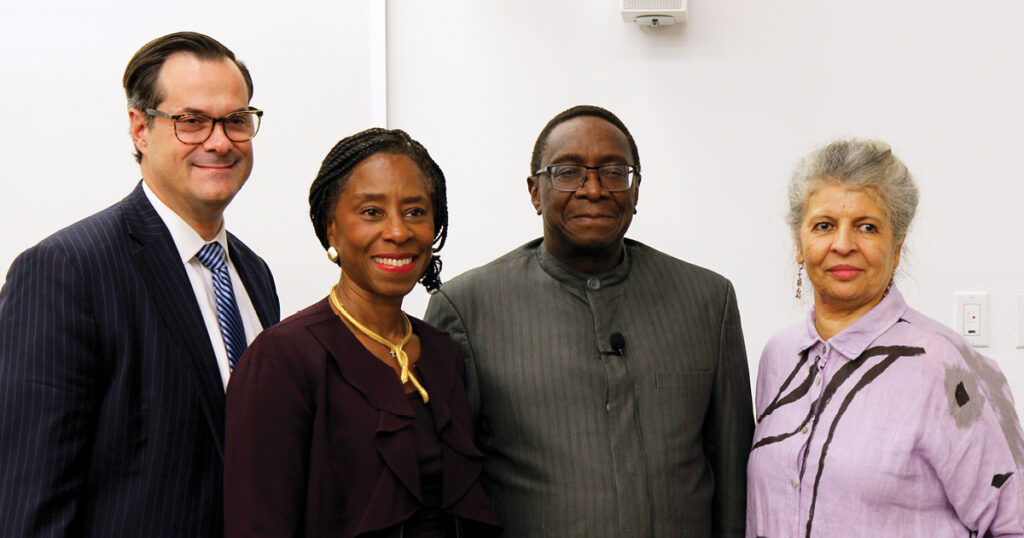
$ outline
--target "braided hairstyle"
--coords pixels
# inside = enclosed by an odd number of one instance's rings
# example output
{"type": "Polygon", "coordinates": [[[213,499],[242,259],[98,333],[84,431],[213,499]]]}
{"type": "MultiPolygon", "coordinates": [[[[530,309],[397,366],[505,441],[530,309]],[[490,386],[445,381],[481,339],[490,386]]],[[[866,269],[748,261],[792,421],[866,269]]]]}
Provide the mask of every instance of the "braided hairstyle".
{"type": "Polygon", "coordinates": [[[339,141],[326,156],[309,192],[310,216],[316,234],[325,250],[330,246],[327,234],[327,224],[332,219],[340,196],[347,186],[354,168],[364,160],[376,154],[385,153],[405,156],[414,162],[427,179],[433,212],[434,235],[431,262],[419,281],[431,294],[439,288],[442,263],[437,253],[443,248],[447,237],[448,219],[445,176],[424,147],[402,130],[394,129],[371,128],[339,141]]]}

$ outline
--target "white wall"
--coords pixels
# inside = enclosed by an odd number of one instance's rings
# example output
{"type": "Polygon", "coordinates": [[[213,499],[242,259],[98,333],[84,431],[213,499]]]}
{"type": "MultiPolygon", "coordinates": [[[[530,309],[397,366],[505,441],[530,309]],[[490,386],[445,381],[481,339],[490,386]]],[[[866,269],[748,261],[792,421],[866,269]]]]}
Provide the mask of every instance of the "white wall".
{"type": "MultiPolygon", "coordinates": [[[[796,158],[833,137],[855,135],[886,139],[916,175],[923,195],[898,282],[913,307],[951,324],[954,290],[990,291],[993,319],[990,355],[999,361],[1024,411],[1024,350],[1016,349],[1012,293],[1024,289],[1020,207],[1024,194],[1024,103],[1024,35],[1018,30],[1024,7],[1018,0],[994,0],[977,5],[941,0],[924,4],[907,0],[777,0],[691,0],[688,25],[648,31],[621,22],[615,0],[421,1],[388,1],[388,120],[426,144],[448,175],[452,229],[444,255],[447,278],[483,263],[540,234],[542,225],[529,204],[525,183],[530,152],[539,130],[553,114],[578,103],[599,104],[621,115],[638,140],[644,171],[639,210],[629,236],[724,274],[736,284],[752,368],[768,336],[808,308],[791,297],[795,265],[783,221],[783,185],[796,158]]],[[[321,298],[338,274],[324,258],[308,222],[306,193],[323,157],[337,140],[374,123],[374,11],[381,1],[238,3],[190,0],[154,8],[139,3],[57,1],[6,5],[0,26],[0,228],[0,279],[15,256],[48,234],[125,196],[140,176],[130,152],[121,76],[131,54],[150,38],[181,29],[198,29],[220,39],[251,66],[256,88],[253,104],[268,111],[256,144],[255,172],[227,213],[228,226],[268,260],[276,276],[285,315],[321,298]]],[[[419,290],[407,301],[408,312],[421,315],[427,297],[419,290]]]]}
{"type": "Polygon", "coordinates": [[[774,331],[803,316],[810,303],[793,299],[794,253],[783,219],[785,182],[795,161],[811,149],[838,136],[876,137],[888,141],[916,176],[923,196],[897,282],[912,306],[950,325],[953,321],[954,290],[989,290],[993,320],[991,345],[985,352],[999,361],[1024,411],[1024,350],[1016,349],[1014,291],[1024,290],[1021,202],[1024,198],[1024,102],[1024,34],[1019,31],[1024,5],[1017,0],[999,0],[976,5],[944,0],[924,4],[907,0],[801,1],[691,0],[688,24],[648,31],[622,22],[614,0],[524,0],[509,2],[392,0],[388,5],[389,123],[407,130],[426,144],[449,177],[450,241],[444,252],[446,276],[457,275],[541,234],[541,222],[530,206],[525,184],[532,145],[541,128],[555,113],[578,103],[600,104],[619,114],[638,142],[644,172],[638,211],[629,236],[730,277],[737,289],[753,376],[762,346],[774,331]]]}

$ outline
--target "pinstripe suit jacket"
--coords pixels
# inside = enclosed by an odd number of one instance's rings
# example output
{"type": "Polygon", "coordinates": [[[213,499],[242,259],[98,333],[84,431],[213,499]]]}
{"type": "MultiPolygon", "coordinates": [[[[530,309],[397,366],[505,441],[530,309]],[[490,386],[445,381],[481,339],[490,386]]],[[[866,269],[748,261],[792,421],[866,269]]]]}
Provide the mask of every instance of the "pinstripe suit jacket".
{"type": "MultiPolygon", "coordinates": [[[[20,255],[12,265],[0,295],[0,536],[215,537],[223,535],[222,503],[224,420],[224,391],[216,360],[195,296],[169,233],[139,185],[124,200],[51,236],[20,255]]],[[[279,304],[269,267],[234,236],[228,233],[230,255],[264,327],[279,321],[279,304]]]]}
{"type": "Polygon", "coordinates": [[[623,263],[607,274],[589,275],[573,271],[556,260],[538,239],[496,260],[446,283],[431,299],[424,319],[451,334],[467,362],[467,389],[475,419],[479,445],[487,457],[483,474],[508,537],[679,537],[742,536],[745,516],[745,469],[753,428],[748,368],[733,287],[725,278],[627,239],[623,263]],[[621,354],[611,347],[611,334],[621,332],[626,342],[621,354]]]}

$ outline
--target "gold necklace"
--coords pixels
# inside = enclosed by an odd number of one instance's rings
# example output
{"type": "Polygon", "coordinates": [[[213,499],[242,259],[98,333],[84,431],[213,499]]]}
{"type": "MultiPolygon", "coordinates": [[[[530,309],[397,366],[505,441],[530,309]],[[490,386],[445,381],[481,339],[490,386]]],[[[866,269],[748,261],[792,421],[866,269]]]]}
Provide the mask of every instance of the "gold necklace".
{"type": "Polygon", "coordinates": [[[374,332],[360,323],[345,309],[337,295],[337,284],[331,290],[329,297],[330,303],[336,314],[350,323],[365,335],[388,348],[391,354],[397,361],[401,369],[400,378],[403,385],[410,380],[426,404],[430,400],[427,391],[410,371],[408,355],[403,348],[411,340],[412,334],[412,326],[406,314],[402,312],[402,323],[405,333],[400,342],[396,344],[392,343],[374,332]]]}

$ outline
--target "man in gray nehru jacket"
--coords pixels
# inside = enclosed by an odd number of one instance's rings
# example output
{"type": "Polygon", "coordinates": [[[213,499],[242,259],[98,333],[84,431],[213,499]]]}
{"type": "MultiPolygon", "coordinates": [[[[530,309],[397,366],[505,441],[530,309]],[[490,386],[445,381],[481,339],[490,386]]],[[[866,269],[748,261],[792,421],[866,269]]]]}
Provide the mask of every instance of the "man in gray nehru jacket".
{"type": "Polygon", "coordinates": [[[447,331],[460,347],[466,361],[468,389],[479,445],[486,455],[485,478],[508,537],[677,537],[744,536],[746,467],[753,426],[748,370],[734,290],[728,279],[624,237],[634,215],[641,176],[637,146],[624,124],[611,111],[582,105],[560,113],[549,122],[536,141],[527,183],[533,204],[544,223],[544,236],[446,283],[430,300],[425,320],[447,331]]]}

